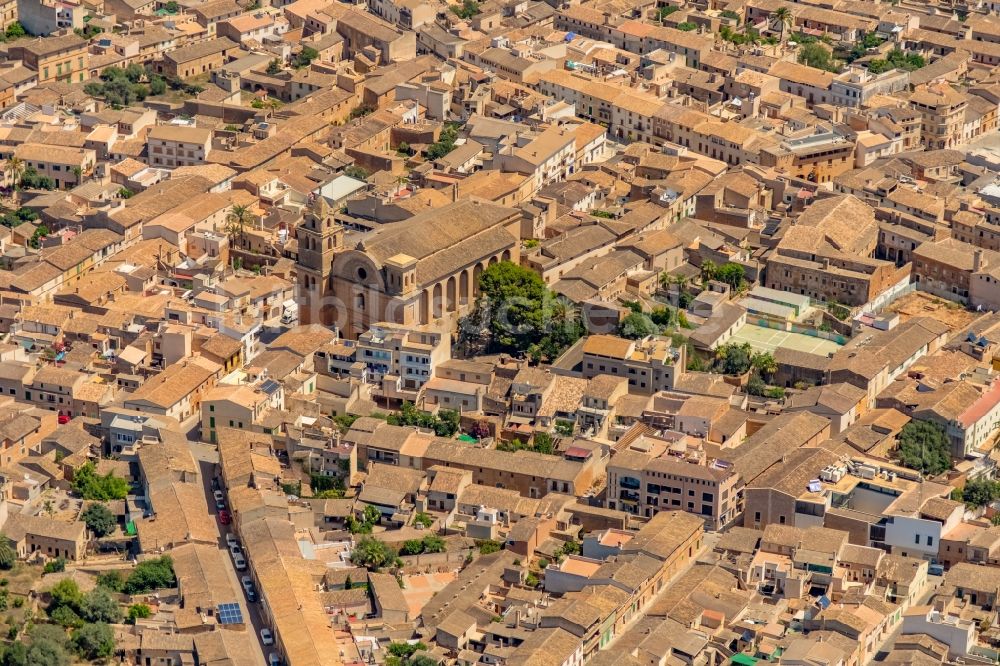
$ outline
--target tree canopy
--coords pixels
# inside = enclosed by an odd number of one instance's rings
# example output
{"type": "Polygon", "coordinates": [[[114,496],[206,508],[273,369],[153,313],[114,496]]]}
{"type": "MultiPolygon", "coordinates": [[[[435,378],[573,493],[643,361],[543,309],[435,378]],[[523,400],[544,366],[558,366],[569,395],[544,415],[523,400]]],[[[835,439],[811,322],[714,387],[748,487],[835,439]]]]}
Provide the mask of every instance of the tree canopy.
{"type": "Polygon", "coordinates": [[[528,269],[507,261],[501,261],[487,268],[479,277],[480,295],[474,312],[461,323],[461,336],[466,339],[474,330],[476,335],[484,333],[488,341],[487,348],[494,352],[527,353],[537,360],[556,357],[583,334],[583,326],[573,305],[549,291],[539,275],[528,269]]]}
{"type": "Polygon", "coordinates": [[[642,313],[632,312],[621,321],[618,328],[618,332],[621,337],[632,339],[641,339],[659,332],[659,327],[654,323],[650,317],[642,313]]]}
{"type": "Polygon", "coordinates": [[[451,437],[459,430],[460,414],[454,410],[442,409],[436,414],[419,410],[411,402],[404,402],[399,413],[387,416],[387,422],[393,425],[416,426],[434,430],[435,434],[441,437],[451,437]]]}
{"type": "Polygon", "coordinates": [[[88,506],[81,514],[81,518],[86,525],[96,536],[101,537],[105,536],[114,531],[117,525],[117,520],[110,510],[103,504],[99,503],[95,503],[88,506]]]}
{"type": "Polygon", "coordinates": [[[819,42],[812,42],[801,46],[798,57],[798,61],[803,64],[819,69],[835,73],[839,72],[840,68],[827,47],[819,42]]]}
{"type": "Polygon", "coordinates": [[[371,570],[377,570],[395,561],[396,553],[392,548],[383,542],[371,537],[363,537],[356,544],[351,553],[351,561],[356,565],[365,567],[371,570]]]}
{"type": "Polygon", "coordinates": [[[961,494],[962,499],[970,508],[979,508],[990,504],[1000,498],[1000,481],[988,479],[973,479],[966,482],[961,494]]]}
{"type": "Polygon", "coordinates": [[[114,650],[114,636],[112,630],[108,624],[103,622],[98,622],[85,625],[72,633],[72,642],[75,652],[85,659],[94,660],[111,656],[114,650]]]}
{"type": "Polygon", "coordinates": [[[126,480],[116,477],[112,471],[102,476],[97,474],[94,462],[87,462],[74,473],[73,486],[74,490],[81,495],[84,499],[102,501],[126,499],[130,486],[126,480]]]}
{"type": "Polygon", "coordinates": [[[715,269],[714,274],[714,278],[729,285],[734,291],[742,289],[746,286],[746,280],[744,267],[737,263],[729,262],[715,269]]]}
{"type": "Polygon", "coordinates": [[[140,562],[131,573],[125,582],[122,589],[127,594],[134,595],[154,590],[174,587],[176,580],[171,557],[166,555],[161,557],[140,562]]]}
{"type": "Polygon", "coordinates": [[[929,421],[913,420],[905,425],[900,433],[898,455],[901,464],[911,469],[919,470],[925,474],[932,476],[939,474],[951,468],[950,446],[944,428],[938,424],[929,421]]]}

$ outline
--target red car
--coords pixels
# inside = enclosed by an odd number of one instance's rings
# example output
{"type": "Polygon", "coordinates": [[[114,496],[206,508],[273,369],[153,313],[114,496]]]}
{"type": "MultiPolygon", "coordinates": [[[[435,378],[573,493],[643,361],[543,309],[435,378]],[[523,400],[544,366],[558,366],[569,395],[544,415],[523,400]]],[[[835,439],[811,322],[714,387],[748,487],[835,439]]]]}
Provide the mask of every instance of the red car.
{"type": "Polygon", "coordinates": [[[231,521],[230,514],[225,510],[220,510],[218,513],[218,518],[220,523],[224,525],[228,525],[231,521]]]}
{"type": "Polygon", "coordinates": [[[59,415],[57,420],[60,425],[69,423],[70,419],[71,418],[67,415],[59,415]]]}

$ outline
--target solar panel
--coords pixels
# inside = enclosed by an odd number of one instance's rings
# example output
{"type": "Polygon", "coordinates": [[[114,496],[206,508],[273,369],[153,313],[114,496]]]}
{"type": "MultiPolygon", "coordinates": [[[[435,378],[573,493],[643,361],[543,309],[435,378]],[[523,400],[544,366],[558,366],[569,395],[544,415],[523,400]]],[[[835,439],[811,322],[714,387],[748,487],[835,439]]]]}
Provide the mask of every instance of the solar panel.
{"type": "Polygon", "coordinates": [[[271,380],[267,380],[261,385],[261,389],[265,394],[269,395],[273,394],[280,389],[281,385],[277,381],[271,380]]]}
{"type": "Polygon", "coordinates": [[[242,612],[238,603],[224,603],[218,605],[218,617],[219,623],[223,625],[240,624],[244,623],[242,612]]]}

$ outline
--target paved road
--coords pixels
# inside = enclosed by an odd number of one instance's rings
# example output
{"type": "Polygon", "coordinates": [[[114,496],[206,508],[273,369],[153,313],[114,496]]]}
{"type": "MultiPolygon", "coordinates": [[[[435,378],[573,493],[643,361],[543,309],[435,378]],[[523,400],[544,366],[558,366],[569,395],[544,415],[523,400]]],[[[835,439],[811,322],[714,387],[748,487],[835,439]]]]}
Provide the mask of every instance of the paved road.
{"type": "Polygon", "coordinates": [[[216,466],[219,461],[218,451],[215,446],[199,442],[189,437],[189,447],[200,468],[200,474],[203,481],[203,488],[218,531],[218,543],[231,586],[236,593],[235,601],[239,603],[243,611],[244,618],[249,620],[247,631],[252,633],[252,648],[259,664],[265,664],[265,651],[272,649],[261,646],[259,629],[266,626],[261,617],[257,603],[248,603],[240,579],[247,572],[237,572],[225,540],[231,528],[218,522],[212,486],[212,480],[216,473],[216,466]]]}

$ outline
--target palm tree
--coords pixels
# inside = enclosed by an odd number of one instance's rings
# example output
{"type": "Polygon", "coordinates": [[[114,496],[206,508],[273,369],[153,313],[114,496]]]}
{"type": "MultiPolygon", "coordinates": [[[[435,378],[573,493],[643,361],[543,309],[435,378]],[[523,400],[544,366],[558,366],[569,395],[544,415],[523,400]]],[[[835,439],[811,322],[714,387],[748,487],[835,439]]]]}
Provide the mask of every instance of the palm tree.
{"type": "Polygon", "coordinates": [[[5,171],[10,177],[12,184],[15,189],[19,186],[20,179],[24,172],[25,166],[23,160],[13,155],[7,159],[5,166],[5,171]]]}
{"type": "Polygon", "coordinates": [[[790,9],[785,6],[781,6],[771,14],[771,22],[779,31],[779,38],[784,44],[785,38],[785,34],[786,28],[790,30],[792,26],[794,18],[790,9]]]}
{"type": "Polygon", "coordinates": [[[238,204],[233,206],[227,217],[226,224],[226,232],[230,239],[230,245],[234,246],[237,240],[243,238],[245,227],[252,222],[253,216],[249,206],[238,204]]]}
{"type": "Polygon", "coordinates": [[[12,569],[17,559],[17,554],[11,541],[6,535],[0,534],[0,569],[12,569]]]}
{"type": "Polygon", "coordinates": [[[83,171],[82,167],[78,166],[74,166],[72,171],[76,179],[77,184],[81,184],[82,182],[83,171]]]}
{"type": "Polygon", "coordinates": [[[772,353],[756,353],[751,360],[751,364],[763,378],[770,378],[776,373],[778,369],[776,360],[772,353]]]}
{"type": "Polygon", "coordinates": [[[714,262],[710,260],[704,260],[701,265],[701,275],[703,280],[707,281],[713,279],[715,275],[716,270],[716,266],[714,262]]]}

